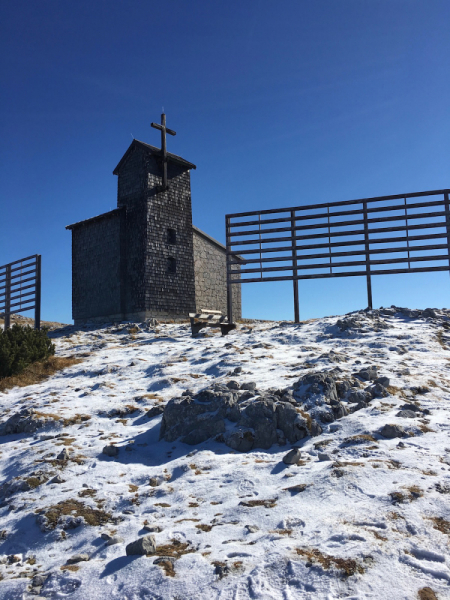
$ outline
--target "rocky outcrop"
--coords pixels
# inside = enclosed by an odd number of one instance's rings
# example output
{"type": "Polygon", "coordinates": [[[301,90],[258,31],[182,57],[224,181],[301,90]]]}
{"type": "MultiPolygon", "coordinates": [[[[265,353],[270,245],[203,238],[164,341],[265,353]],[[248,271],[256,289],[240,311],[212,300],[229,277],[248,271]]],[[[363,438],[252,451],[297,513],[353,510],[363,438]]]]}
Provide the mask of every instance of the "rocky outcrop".
{"type": "Polygon", "coordinates": [[[383,397],[389,395],[384,385],[390,384],[388,378],[379,376],[376,367],[370,365],[362,368],[352,376],[343,373],[339,366],[329,370],[309,373],[300,378],[291,389],[259,391],[254,383],[241,384],[234,380],[207,388],[195,395],[187,390],[182,396],[169,401],[164,409],[161,425],[160,438],[172,442],[178,439],[187,444],[196,445],[213,437],[237,451],[246,452],[256,448],[267,449],[274,445],[294,444],[308,436],[321,435],[324,425],[346,416],[351,412],[367,407],[373,398],[383,397]]]}
{"type": "Polygon", "coordinates": [[[270,390],[264,393],[249,389],[242,391],[220,384],[202,391],[194,397],[188,396],[173,399],[166,405],[162,419],[160,437],[169,442],[179,438],[184,442],[190,444],[197,444],[216,436],[230,447],[239,451],[248,451],[254,448],[268,449],[274,444],[285,444],[287,440],[292,444],[309,435],[320,433],[321,427],[301,410],[288,390],[270,390]]]}
{"type": "Polygon", "coordinates": [[[33,433],[42,428],[50,424],[55,425],[55,417],[39,413],[32,409],[26,408],[14,414],[3,423],[0,426],[0,435],[16,434],[21,433],[33,433]]]}

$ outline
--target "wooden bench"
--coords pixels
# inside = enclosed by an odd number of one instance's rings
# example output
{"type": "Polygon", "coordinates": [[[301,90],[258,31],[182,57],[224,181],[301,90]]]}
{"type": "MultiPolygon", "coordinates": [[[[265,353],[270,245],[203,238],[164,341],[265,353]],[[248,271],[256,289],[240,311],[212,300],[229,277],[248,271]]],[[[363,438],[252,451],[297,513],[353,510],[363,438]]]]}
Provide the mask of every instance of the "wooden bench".
{"type": "Polygon", "coordinates": [[[202,309],[200,313],[189,313],[192,333],[193,336],[199,333],[200,330],[206,327],[220,327],[222,335],[226,335],[230,331],[236,328],[236,324],[232,323],[228,323],[228,317],[223,315],[221,311],[210,310],[202,309]]]}

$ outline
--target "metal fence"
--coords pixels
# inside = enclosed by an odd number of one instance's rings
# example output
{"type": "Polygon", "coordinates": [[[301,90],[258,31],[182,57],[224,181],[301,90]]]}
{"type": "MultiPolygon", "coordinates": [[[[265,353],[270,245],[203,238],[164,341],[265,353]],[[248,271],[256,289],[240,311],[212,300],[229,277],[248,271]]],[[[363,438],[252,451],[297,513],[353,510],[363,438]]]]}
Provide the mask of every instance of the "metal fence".
{"type": "Polygon", "coordinates": [[[4,313],[4,327],[6,331],[10,326],[10,317],[12,313],[22,312],[35,309],[35,328],[40,330],[41,288],[41,255],[33,255],[8,264],[0,267],[0,313],[4,313]]]}
{"type": "Polygon", "coordinates": [[[226,215],[228,317],[232,323],[231,285],[244,283],[293,280],[295,321],[299,322],[298,280],[358,276],[365,276],[367,280],[368,306],[372,308],[371,275],[379,275],[450,270],[450,232],[449,189],[423,192],[267,210],[230,214],[226,215]],[[231,268],[239,264],[239,278],[231,268]]]}

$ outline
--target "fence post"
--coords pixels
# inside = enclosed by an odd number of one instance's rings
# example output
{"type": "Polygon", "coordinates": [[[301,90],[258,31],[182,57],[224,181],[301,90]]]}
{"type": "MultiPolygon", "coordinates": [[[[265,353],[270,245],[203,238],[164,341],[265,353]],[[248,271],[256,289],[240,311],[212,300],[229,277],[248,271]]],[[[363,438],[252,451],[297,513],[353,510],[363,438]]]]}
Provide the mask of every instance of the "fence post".
{"type": "Polygon", "coordinates": [[[372,289],[371,285],[370,262],[369,234],[368,223],[367,206],[367,202],[363,202],[364,216],[364,230],[365,246],[366,268],[367,286],[368,304],[368,308],[372,310],[372,289]]]}
{"type": "Polygon", "coordinates": [[[6,265],[5,282],[5,305],[4,328],[5,331],[10,328],[10,308],[11,286],[11,264],[6,265]]]}
{"type": "Polygon", "coordinates": [[[294,322],[299,324],[300,320],[299,301],[298,285],[298,281],[297,277],[298,273],[297,268],[297,255],[295,233],[295,212],[293,209],[291,212],[291,227],[292,249],[293,273],[294,308],[294,322]]]}
{"type": "Polygon", "coordinates": [[[230,240],[230,234],[229,219],[226,215],[226,248],[227,252],[226,257],[226,270],[227,292],[227,315],[229,324],[233,323],[233,306],[232,293],[231,274],[229,271],[231,254],[228,253],[231,251],[230,240]]]}
{"type": "MultiPolygon", "coordinates": [[[[449,261],[449,266],[450,268],[450,215],[448,214],[450,210],[449,199],[449,193],[445,191],[444,196],[445,212],[447,213],[445,217],[446,224],[447,238],[448,247],[449,261]]],[[[449,268],[449,273],[450,273],[450,269],[449,268]]]]}
{"type": "Polygon", "coordinates": [[[40,330],[41,312],[41,255],[36,255],[36,273],[35,296],[35,329],[40,330]]]}

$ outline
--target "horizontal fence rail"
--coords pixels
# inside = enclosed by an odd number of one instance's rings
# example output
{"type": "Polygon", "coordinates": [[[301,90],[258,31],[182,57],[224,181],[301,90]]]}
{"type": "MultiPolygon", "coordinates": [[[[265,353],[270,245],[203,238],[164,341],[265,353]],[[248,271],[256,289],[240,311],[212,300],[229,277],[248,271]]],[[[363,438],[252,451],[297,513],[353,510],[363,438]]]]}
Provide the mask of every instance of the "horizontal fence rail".
{"type": "Polygon", "coordinates": [[[231,284],[243,283],[292,280],[294,284],[295,321],[299,322],[298,279],[309,279],[363,276],[367,277],[368,307],[372,308],[371,275],[442,271],[450,271],[450,224],[449,189],[424,192],[249,212],[226,215],[228,318],[232,323],[231,284]]]}
{"type": "Polygon", "coordinates": [[[35,328],[40,330],[41,292],[41,255],[33,255],[2,266],[0,266],[0,311],[4,316],[4,330],[9,329],[11,314],[35,309],[35,328]]]}

